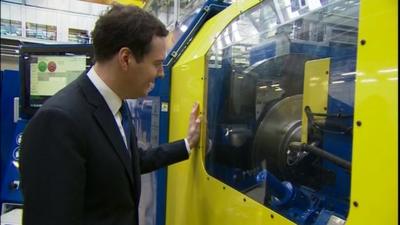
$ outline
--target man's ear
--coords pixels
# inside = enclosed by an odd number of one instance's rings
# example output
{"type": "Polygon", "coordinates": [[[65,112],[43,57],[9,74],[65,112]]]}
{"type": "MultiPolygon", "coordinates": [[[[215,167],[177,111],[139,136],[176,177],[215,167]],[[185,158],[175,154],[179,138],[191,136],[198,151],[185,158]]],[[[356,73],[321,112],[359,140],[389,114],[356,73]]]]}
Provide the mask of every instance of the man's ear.
{"type": "Polygon", "coordinates": [[[125,71],[127,71],[129,67],[129,64],[134,63],[136,63],[133,61],[135,61],[131,51],[129,48],[125,47],[124,47],[120,49],[118,53],[118,61],[122,70],[125,71]]]}

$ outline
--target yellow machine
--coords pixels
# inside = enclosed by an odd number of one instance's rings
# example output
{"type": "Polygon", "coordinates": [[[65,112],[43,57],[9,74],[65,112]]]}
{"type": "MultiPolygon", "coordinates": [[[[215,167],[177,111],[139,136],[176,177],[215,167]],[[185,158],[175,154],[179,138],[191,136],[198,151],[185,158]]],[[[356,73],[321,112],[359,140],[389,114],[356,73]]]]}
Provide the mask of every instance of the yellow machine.
{"type": "Polygon", "coordinates": [[[193,151],[189,160],[168,168],[166,225],[236,225],[301,224],[394,225],[398,223],[398,96],[398,5],[397,1],[318,0],[300,1],[269,0],[263,1],[245,0],[236,2],[206,22],[172,69],[169,141],[177,140],[186,134],[189,111],[194,101],[199,101],[203,117],[201,142],[199,148],[193,151]]]}

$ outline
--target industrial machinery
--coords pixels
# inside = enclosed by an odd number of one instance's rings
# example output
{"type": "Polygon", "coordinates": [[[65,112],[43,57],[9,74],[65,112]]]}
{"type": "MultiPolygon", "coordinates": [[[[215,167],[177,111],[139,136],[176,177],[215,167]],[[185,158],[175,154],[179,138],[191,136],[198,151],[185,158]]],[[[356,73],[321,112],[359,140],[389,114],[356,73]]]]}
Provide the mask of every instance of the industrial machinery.
{"type": "Polygon", "coordinates": [[[83,72],[92,66],[93,60],[93,50],[91,45],[85,44],[61,45],[52,45],[28,44],[22,46],[20,49],[19,71],[5,71],[1,89],[5,91],[2,95],[2,112],[1,121],[2,127],[1,131],[2,144],[1,148],[2,160],[1,201],[1,218],[8,222],[8,224],[20,224],[22,212],[23,197],[20,188],[19,161],[19,150],[22,138],[23,131],[28,121],[47,99],[53,95],[59,90],[77,78],[83,72]]]}
{"type": "MultiPolygon", "coordinates": [[[[215,12],[203,20],[204,24],[193,23],[166,58],[165,79],[159,80],[149,98],[139,99],[133,108],[139,138],[143,146],[181,139],[186,135],[188,117],[194,100],[200,102],[203,119],[201,143],[198,149],[192,151],[190,159],[168,168],[165,225],[244,225],[292,224],[311,225],[354,225],[377,224],[394,225],[398,223],[398,171],[398,108],[398,54],[397,1],[335,0],[247,0],[234,2],[220,13],[215,12]]],[[[164,200],[157,195],[157,201],[162,209],[164,200]]]]}
{"type": "Polygon", "coordinates": [[[378,4],[366,1],[346,0],[302,1],[266,0],[262,1],[238,1],[207,22],[185,50],[172,69],[171,80],[171,106],[170,123],[175,125],[169,129],[170,141],[176,140],[185,134],[187,127],[186,119],[190,109],[187,105],[196,100],[201,101],[204,122],[201,146],[188,161],[170,167],[168,173],[166,225],[263,224],[335,225],[340,224],[397,224],[397,219],[397,195],[397,121],[397,107],[397,28],[394,21],[397,16],[396,1],[387,1],[378,4]],[[386,43],[383,50],[374,43],[386,43]],[[386,35],[377,35],[378,30],[386,35]],[[384,209],[376,205],[386,205],[384,209]]]}
{"type": "MultiPolygon", "coordinates": [[[[1,92],[0,99],[1,106],[0,117],[0,134],[1,164],[1,177],[0,181],[3,181],[6,176],[8,176],[5,171],[11,159],[14,155],[13,153],[18,140],[15,139],[16,124],[14,120],[14,104],[15,98],[19,97],[19,90],[20,80],[17,71],[10,70],[6,70],[1,72],[1,76],[0,83],[1,86],[0,91],[1,92]]],[[[9,185],[4,186],[0,185],[1,203],[3,203],[3,195],[7,192],[9,185]]],[[[2,207],[2,212],[4,211],[4,207],[2,207]]]]}
{"type": "Polygon", "coordinates": [[[322,5],[314,11],[303,9],[309,14],[280,26],[271,4],[265,2],[244,14],[225,29],[214,48],[209,53],[209,65],[207,102],[208,138],[206,161],[206,168],[209,173],[253,198],[277,211],[298,224],[325,224],[331,217],[344,222],[348,212],[350,184],[350,164],[352,133],[354,74],[343,80],[341,74],[355,72],[357,29],[358,3],[347,4],[347,8],[340,10],[334,7],[343,7],[344,2],[322,5]],[[328,82],[342,81],[336,85],[330,87],[328,92],[320,92],[318,98],[311,96],[311,100],[304,102],[303,98],[311,88],[309,77],[324,83],[317,86],[328,91],[328,82]],[[239,28],[246,26],[253,37],[238,38],[233,35],[242,35],[239,28]],[[350,19],[331,22],[338,14],[345,15],[350,19]],[[337,94],[337,89],[346,89],[350,97],[337,94]],[[245,186],[244,181],[250,179],[256,181],[245,186]],[[305,139],[301,140],[302,132],[308,133],[305,139]],[[302,121],[303,110],[306,115],[307,121],[302,121]],[[325,109],[320,111],[320,104],[325,104],[325,109]],[[264,190],[263,196],[258,193],[260,188],[264,190]],[[229,171],[236,171],[231,175],[225,176],[229,171]],[[314,116],[319,116],[319,120],[314,120],[314,116]],[[319,69],[325,65],[325,71],[319,69]],[[271,35],[265,37],[266,31],[271,35]],[[318,147],[319,151],[311,151],[318,147]],[[343,166],[340,162],[348,163],[343,166]],[[238,31],[234,32],[234,25],[238,31]],[[308,127],[301,126],[308,123],[308,127]]]}

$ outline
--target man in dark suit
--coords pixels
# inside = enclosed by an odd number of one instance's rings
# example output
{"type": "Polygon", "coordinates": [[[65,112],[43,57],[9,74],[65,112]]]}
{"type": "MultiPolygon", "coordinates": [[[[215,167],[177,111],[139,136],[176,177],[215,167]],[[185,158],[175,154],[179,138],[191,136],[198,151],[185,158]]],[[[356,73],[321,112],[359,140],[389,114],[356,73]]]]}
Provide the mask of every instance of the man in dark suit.
{"type": "Polygon", "coordinates": [[[165,38],[168,32],[159,20],[141,9],[133,6],[114,5],[108,12],[99,18],[92,34],[96,63],[91,69],[47,101],[30,121],[24,132],[21,148],[20,170],[24,200],[23,225],[138,225],[138,208],[140,193],[140,174],[145,173],[187,159],[191,149],[197,146],[199,140],[200,118],[198,114],[199,108],[198,104],[194,104],[190,117],[188,134],[185,139],[144,151],[138,148],[133,126],[124,100],[146,96],[154,84],[155,79],[163,73],[162,64],[166,49],[165,38]]]}

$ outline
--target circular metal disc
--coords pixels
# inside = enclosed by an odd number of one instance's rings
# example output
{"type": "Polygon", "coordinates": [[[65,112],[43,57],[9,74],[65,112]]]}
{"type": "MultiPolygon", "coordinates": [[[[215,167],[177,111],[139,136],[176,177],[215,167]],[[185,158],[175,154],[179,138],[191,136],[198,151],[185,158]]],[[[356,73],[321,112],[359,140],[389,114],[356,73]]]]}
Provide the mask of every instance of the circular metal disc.
{"type": "Polygon", "coordinates": [[[259,161],[266,160],[267,169],[276,176],[282,179],[285,174],[285,170],[287,166],[287,146],[288,138],[292,141],[300,141],[299,129],[301,125],[302,107],[302,95],[294,95],[285,98],[276,103],[269,108],[257,129],[254,142],[253,155],[255,161],[259,161]],[[299,140],[293,140],[298,138],[299,140]]]}

